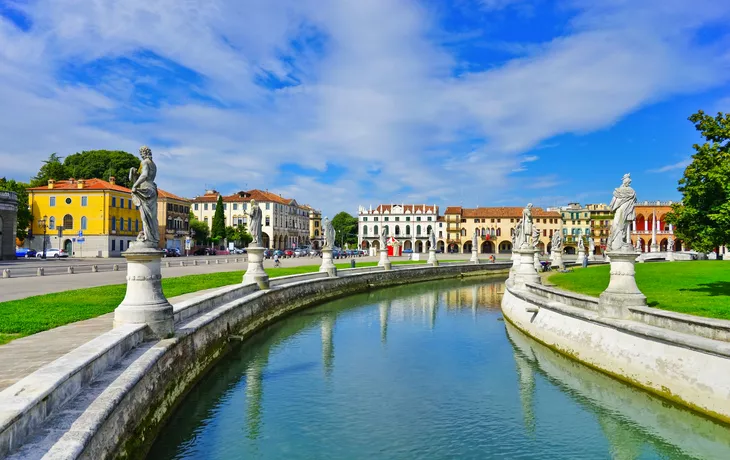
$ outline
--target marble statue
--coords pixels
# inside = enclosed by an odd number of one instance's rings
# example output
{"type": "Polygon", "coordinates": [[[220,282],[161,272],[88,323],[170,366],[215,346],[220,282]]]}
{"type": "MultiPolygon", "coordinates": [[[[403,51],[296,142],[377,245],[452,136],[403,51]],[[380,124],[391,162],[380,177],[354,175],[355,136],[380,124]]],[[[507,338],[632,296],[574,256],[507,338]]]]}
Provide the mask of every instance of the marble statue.
{"type": "Polygon", "coordinates": [[[563,245],[562,237],[561,233],[559,231],[555,231],[553,234],[551,248],[551,252],[557,252],[562,253],[562,243],[563,245]]]}
{"type": "Polygon", "coordinates": [[[584,249],[584,243],[582,237],[583,236],[577,235],[574,237],[576,242],[578,252],[579,251],[583,251],[584,249]]]}
{"type": "Polygon", "coordinates": [[[381,251],[386,250],[386,244],[387,246],[386,239],[386,228],[384,225],[379,236],[380,249],[381,251]]]}
{"type": "Polygon", "coordinates": [[[472,239],[472,251],[477,250],[478,247],[479,231],[478,229],[475,229],[472,239]]]}
{"type": "Polygon", "coordinates": [[[516,238],[516,241],[518,248],[529,248],[532,236],[533,230],[533,221],[531,211],[533,204],[529,203],[523,210],[521,219],[519,225],[518,238],[516,238]]]}
{"type": "Polygon", "coordinates": [[[667,247],[667,251],[669,252],[673,252],[675,243],[673,237],[670,236],[668,239],[667,247]]]}
{"type": "Polygon", "coordinates": [[[608,247],[610,251],[619,251],[623,246],[627,244],[631,247],[630,236],[630,229],[631,223],[636,219],[635,208],[637,200],[635,191],[630,187],[631,181],[630,174],[624,174],[622,181],[622,185],[614,190],[613,194],[613,198],[609,206],[614,215],[613,221],[608,239],[608,247]]]}
{"type": "Polygon", "coordinates": [[[534,249],[537,249],[539,244],[540,231],[537,227],[533,226],[531,238],[532,245],[534,249]]]}
{"type": "Polygon", "coordinates": [[[593,237],[589,237],[588,240],[589,246],[589,250],[590,254],[594,254],[595,248],[595,241],[593,237]]]}
{"type": "Polygon", "coordinates": [[[253,239],[248,246],[251,247],[263,247],[262,226],[262,211],[254,199],[252,199],[250,203],[249,224],[249,230],[253,239]]]}
{"type": "Polygon", "coordinates": [[[436,249],[436,239],[434,230],[431,230],[431,231],[429,235],[429,240],[431,244],[431,249],[436,249]]]}
{"type": "Polygon", "coordinates": [[[330,249],[334,248],[335,242],[336,232],[331,221],[326,216],[323,223],[324,237],[324,247],[330,249]]]}
{"type": "Polygon", "coordinates": [[[157,248],[159,241],[159,232],[157,212],[157,202],[158,194],[157,187],[154,181],[156,177],[157,168],[152,159],[152,151],[146,146],[142,146],[139,151],[141,159],[141,163],[138,169],[130,168],[129,174],[129,178],[133,185],[131,189],[132,201],[139,209],[143,228],[137,237],[137,241],[141,242],[150,247],[157,248]]]}
{"type": "Polygon", "coordinates": [[[641,249],[641,239],[639,238],[637,238],[636,243],[636,249],[640,251],[641,249]]]}

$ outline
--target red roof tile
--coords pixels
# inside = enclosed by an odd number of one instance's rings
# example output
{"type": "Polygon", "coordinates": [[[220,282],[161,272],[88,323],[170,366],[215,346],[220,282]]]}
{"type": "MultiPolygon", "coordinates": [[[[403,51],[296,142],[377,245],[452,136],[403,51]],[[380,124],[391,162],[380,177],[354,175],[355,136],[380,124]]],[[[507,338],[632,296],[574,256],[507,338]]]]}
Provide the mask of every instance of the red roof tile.
{"type": "MultiPolygon", "coordinates": [[[[420,210],[423,213],[427,213],[431,210],[431,213],[438,213],[438,206],[421,204],[402,204],[404,213],[408,211],[415,213],[420,210]]],[[[382,213],[386,211],[392,212],[392,206],[402,206],[398,204],[382,204],[377,207],[373,210],[376,212],[382,213]]]]}
{"type": "Polygon", "coordinates": [[[100,179],[92,178],[94,179],[66,180],[62,180],[56,181],[53,188],[49,190],[48,185],[44,186],[28,188],[28,190],[37,191],[43,191],[64,190],[68,191],[75,190],[113,190],[123,192],[131,193],[131,190],[125,187],[100,179]],[[84,180],[84,188],[78,188],[78,184],[80,180],[84,180]]]}

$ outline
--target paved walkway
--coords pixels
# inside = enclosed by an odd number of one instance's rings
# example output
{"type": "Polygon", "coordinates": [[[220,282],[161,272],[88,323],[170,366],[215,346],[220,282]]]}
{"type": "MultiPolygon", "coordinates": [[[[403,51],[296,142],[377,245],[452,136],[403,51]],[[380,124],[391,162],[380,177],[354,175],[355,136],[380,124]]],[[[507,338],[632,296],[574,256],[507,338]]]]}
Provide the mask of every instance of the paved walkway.
{"type": "MultiPolygon", "coordinates": [[[[49,363],[113,328],[113,312],[98,317],[73,323],[12,341],[7,344],[0,346],[0,391],[10,386],[41,367],[49,363]]],[[[172,304],[180,302],[189,298],[219,289],[221,287],[187,294],[169,299],[172,304]]]]}

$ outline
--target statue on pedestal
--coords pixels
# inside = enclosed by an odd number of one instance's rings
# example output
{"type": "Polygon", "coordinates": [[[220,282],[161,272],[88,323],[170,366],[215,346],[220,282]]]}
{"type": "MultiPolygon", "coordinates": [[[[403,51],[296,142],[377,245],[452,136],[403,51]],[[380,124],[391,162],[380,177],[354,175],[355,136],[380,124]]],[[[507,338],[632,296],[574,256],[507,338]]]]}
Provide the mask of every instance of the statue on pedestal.
{"type": "Polygon", "coordinates": [[[129,174],[129,178],[132,183],[131,193],[133,203],[139,208],[143,229],[138,235],[137,241],[142,243],[146,246],[156,248],[159,242],[159,231],[157,213],[157,187],[154,181],[156,177],[157,168],[152,159],[152,151],[146,146],[142,146],[139,151],[142,160],[138,169],[130,168],[129,174]]]}
{"type": "Polygon", "coordinates": [[[559,231],[555,231],[552,238],[551,253],[561,253],[562,255],[562,246],[563,242],[561,233],[559,231]]]}
{"type": "Polygon", "coordinates": [[[331,221],[326,216],[323,223],[324,237],[325,243],[323,247],[327,249],[331,249],[334,247],[335,243],[336,232],[331,221]]]}
{"type": "Polygon", "coordinates": [[[630,233],[631,222],[636,219],[635,208],[637,200],[635,191],[630,187],[631,181],[630,174],[624,174],[622,181],[622,185],[614,190],[613,194],[613,198],[609,206],[614,215],[613,221],[608,239],[608,247],[610,251],[619,251],[627,244],[631,248],[630,233]]]}
{"type": "Polygon", "coordinates": [[[252,240],[248,246],[251,247],[263,247],[262,228],[262,211],[254,199],[252,199],[250,203],[249,224],[249,229],[252,236],[252,240]]]}
{"type": "Polygon", "coordinates": [[[533,204],[529,203],[523,211],[521,220],[518,223],[515,238],[515,249],[528,249],[530,246],[533,230],[533,224],[531,210],[533,204]]]}
{"type": "Polygon", "coordinates": [[[670,236],[668,239],[667,247],[667,251],[669,252],[673,252],[675,243],[674,238],[670,236]]]}
{"type": "Polygon", "coordinates": [[[581,235],[575,235],[574,238],[576,242],[576,247],[577,251],[584,251],[584,243],[581,235]]]}
{"type": "Polygon", "coordinates": [[[435,250],[436,248],[436,239],[434,230],[432,229],[429,235],[429,240],[431,244],[431,249],[435,250]]]}
{"type": "Polygon", "coordinates": [[[383,251],[387,251],[386,244],[386,228],[384,225],[379,236],[380,250],[383,251]]]}
{"type": "Polygon", "coordinates": [[[591,255],[594,254],[595,250],[595,241],[593,237],[589,237],[588,241],[589,245],[589,251],[591,255]]]}
{"type": "Polygon", "coordinates": [[[533,248],[536,249],[538,248],[540,235],[540,231],[537,227],[533,226],[531,238],[533,248]]]}
{"type": "Polygon", "coordinates": [[[479,234],[479,230],[477,229],[475,229],[472,239],[472,251],[474,251],[478,250],[478,244],[479,234]]]}

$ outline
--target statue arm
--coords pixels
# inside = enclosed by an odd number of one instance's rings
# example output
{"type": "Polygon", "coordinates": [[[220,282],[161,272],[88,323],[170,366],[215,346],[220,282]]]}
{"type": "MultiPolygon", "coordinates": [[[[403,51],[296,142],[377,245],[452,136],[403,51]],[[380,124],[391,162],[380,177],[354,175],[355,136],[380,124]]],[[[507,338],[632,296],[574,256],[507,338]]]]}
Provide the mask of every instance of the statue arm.
{"type": "Polygon", "coordinates": [[[149,167],[147,163],[143,161],[141,165],[141,172],[134,183],[132,187],[132,190],[136,189],[137,187],[146,181],[149,174],[149,167]]]}

